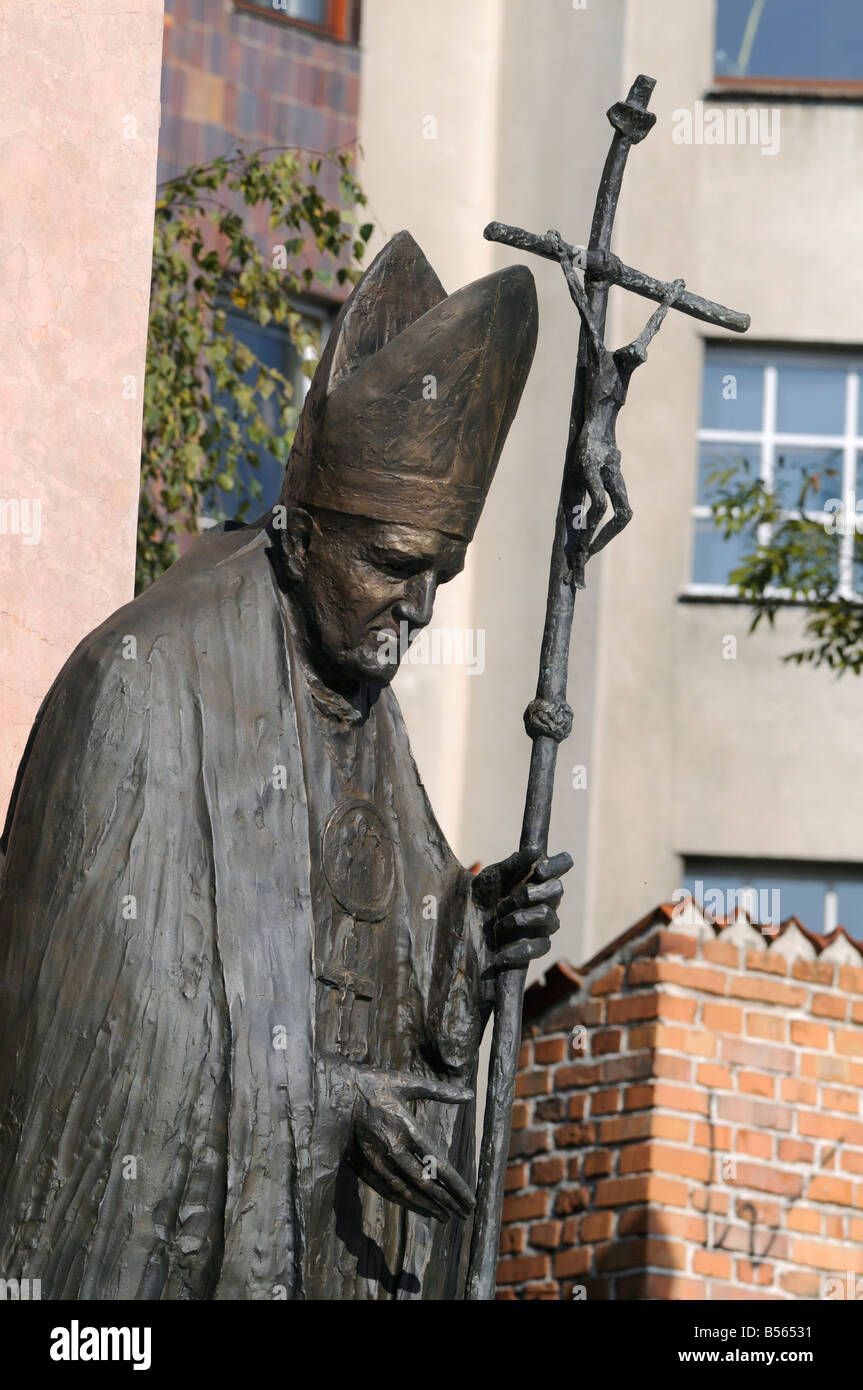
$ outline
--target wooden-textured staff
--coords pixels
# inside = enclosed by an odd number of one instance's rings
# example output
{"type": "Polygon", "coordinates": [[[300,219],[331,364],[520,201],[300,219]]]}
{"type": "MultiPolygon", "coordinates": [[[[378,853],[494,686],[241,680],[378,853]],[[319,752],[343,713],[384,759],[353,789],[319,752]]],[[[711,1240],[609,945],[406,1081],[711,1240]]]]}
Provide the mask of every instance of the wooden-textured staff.
{"type": "MultiPolygon", "coordinates": [[[[585,488],[576,468],[576,447],[583,422],[586,369],[585,333],[580,338],[566,454],[551,557],[547,603],[536,695],[525,713],[525,727],[533,742],[520,843],[522,849],[536,846],[546,854],[558,743],[571,732],[572,712],[566,702],[567,669],[575,595],[570,559],[575,543],[573,510],[583,508],[585,488]]],[[[494,1298],[502,1206],[521,1033],[526,966],[498,972],[493,1035],[466,1299],[487,1300],[494,1298]]],[[[609,286],[614,282],[652,299],[662,300],[668,286],[622,264],[610,251],[611,234],[629,148],[647,135],[656,120],[646,109],[656,81],[641,74],[633,84],[625,101],[614,104],[608,113],[614,134],[598,190],[588,247],[568,247],[573,263],[585,270],[585,291],[592,320],[603,338],[609,286]]],[[[749,326],[748,316],[684,292],[673,307],[719,326],[742,332],[749,326]]],[[[486,238],[558,260],[560,253],[551,239],[493,222],[485,230],[486,238]]]]}

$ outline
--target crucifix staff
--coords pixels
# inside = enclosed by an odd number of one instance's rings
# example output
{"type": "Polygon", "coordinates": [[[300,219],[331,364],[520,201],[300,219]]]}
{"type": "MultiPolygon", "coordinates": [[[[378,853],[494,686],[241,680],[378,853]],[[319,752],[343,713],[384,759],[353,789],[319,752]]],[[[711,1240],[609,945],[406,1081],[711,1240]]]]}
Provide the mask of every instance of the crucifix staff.
{"type": "MultiPolygon", "coordinates": [[[[486,238],[559,261],[582,322],[560,498],[557,509],[536,695],[525,711],[524,722],[532,747],[520,844],[540,857],[546,853],[558,744],[571,733],[573,714],[566,701],[567,666],[576,589],[582,586],[586,560],[624,527],[631,517],[614,432],[633,369],[645,360],[647,347],[671,307],[723,328],[744,332],[750,317],[686,292],[681,281],[663,283],[625,265],[610,252],[611,233],[629,148],[646,137],[657,118],[646,110],[656,80],[640,74],[625,99],[607,112],[614,134],[598,190],[588,247],[569,246],[555,231],[540,236],[493,221],[485,230],[486,238]],[[614,282],[661,304],[634,342],[612,354],[604,340],[608,290],[614,282]],[[596,537],[597,521],[608,491],[615,516],[596,537]],[[575,268],[584,270],[585,284],[579,283],[575,268]]],[[[494,1298],[502,1203],[521,1036],[521,1016],[527,966],[498,972],[493,1033],[466,1298],[474,1301],[494,1298]]]]}

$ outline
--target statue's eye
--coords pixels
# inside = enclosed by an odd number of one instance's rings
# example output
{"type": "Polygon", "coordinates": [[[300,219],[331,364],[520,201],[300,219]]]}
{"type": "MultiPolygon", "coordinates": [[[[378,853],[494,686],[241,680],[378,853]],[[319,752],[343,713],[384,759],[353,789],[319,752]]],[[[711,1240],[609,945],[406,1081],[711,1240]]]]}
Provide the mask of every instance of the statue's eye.
{"type": "Polygon", "coordinates": [[[373,551],[370,558],[376,568],[392,577],[402,579],[411,577],[422,569],[422,565],[412,557],[396,554],[373,551]]]}
{"type": "Polygon", "coordinates": [[[397,578],[409,578],[415,571],[415,567],[409,561],[399,560],[385,560],[381,562],[381,567],[390,575],[397,578]]]}

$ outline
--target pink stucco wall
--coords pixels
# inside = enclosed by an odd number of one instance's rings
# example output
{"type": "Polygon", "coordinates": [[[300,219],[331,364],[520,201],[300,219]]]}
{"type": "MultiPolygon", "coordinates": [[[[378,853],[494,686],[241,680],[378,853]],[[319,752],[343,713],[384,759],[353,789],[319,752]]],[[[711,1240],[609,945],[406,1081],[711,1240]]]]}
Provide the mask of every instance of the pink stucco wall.
{"type": "Polygon", "coordinates": [[[72,6],[60,0],[1,0],[0,45],[3,97],[0,103],[0,293],[0,817],[4,814],[15,770],[39,703],[68,655],[85,634],[132,596],[142,402],[156,167],[164,0],[85,0],[72,6]]]}

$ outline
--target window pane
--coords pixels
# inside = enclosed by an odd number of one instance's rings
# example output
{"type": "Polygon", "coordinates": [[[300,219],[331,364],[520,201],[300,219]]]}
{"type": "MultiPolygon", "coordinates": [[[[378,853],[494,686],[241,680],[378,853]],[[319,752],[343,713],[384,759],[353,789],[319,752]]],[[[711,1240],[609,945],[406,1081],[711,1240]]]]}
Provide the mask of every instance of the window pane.
{"type": "Polygon", "coordinates": [[[838,501],[841,505],[842,493],[843,454],[841,449],[799,449],[777,446],[774,467],[774,490],[781,505],[788,510],[796,510],[800,504],[801,490],[807,477],[816,484],[807,488],[803,505],[806,511],[824,511],[829,501],[838,501]]]}
{"type": "Polygon", "coordinates": [[[846,879],[837,881],[833,884],[838,894],[838,924],[843,926],[854,938],[863,938],[863,879],[846,879]]]}
{"type": "MultiPolygon", "coordinates": [[[[821,868],[809,870],[803,865],[798,872],[786,867],[771,868],[769,864],[741,864],[739,868],[728,867],[727,862],[714,868],[709,861],[687,861],[683,885],[706,909],[719,916],[732,917],[735,905],[748,910],[751,917],[762,923],[780,922],[794,916],[809,930],[822,932],[827,884],[821,868]],[[751,889],[751,894],[744,896],[745,889],[751,889]]],[[[840,894],[840,921],[842,899],[840,894]]]]}
{"type": "Polygon", "coordinates": [[[753,551],[756,539],[748,532],[736,533],[726,539],[722,530],[716,526],[712,519],[696,519],[695,527],[693,581],[698,584],[728,585],[729,575],[740,563],[744,555],[753,551]]]}
{"type": "Polygon", "coordinates": [[[863,81],[863,7],[858,0],[717,0],[716,74],[732,76],[762,76],[863,81]]]}
{"type": "Polygon", "coordinates": [[[291,18],[295,18],[325,27],[327,19],[327,0],[278,0],[278,4],[274,4],[272,0],[248,0],[248,2],[263,10],[291,18]]]}
{"type": "Polygon", "coordinates": [[[770,895],[770,903],[777,908],[780,922],[794,916],[809,930],[819,932],[823,929],[826,886],[823,878],[819,876],[808,879],[803,876],[786,876],[782,873],[774,874],[768,873],[758,875],[756,883],[761,893],[770,895]]]}
{"type": "Polygon", "coordinates": [[[302,19],[308,22],[322,25],[326,24],[327,0],[287,0],[287,12],[289,16],[302,19]]]}
{"type": "Polygon", "coordinates": [[[777,429],[779,433],[827,434],[838,435],[844,434],[846,370],[842,367],[809,365],[803,366],[788,366],[780,364],[778,374],[777,429]]]}
{"type": "Polygon", "coordinates": [[[711,505],[723,489],[735,490],[760,476],[761,457],[760,446],[726,444],[718,442],[702,442],[699,447],[697,494],[695,502],[699,505],[711,505]],[[723,485],[717,480],[710,482],[711,476],[724,473],[732,469],[736,470],[734,476],[723,485]]]}
{"type": "Polygon", "coordinates": [[[703,428],[730,430],[760,431],[762,427],[762,400],[764,371],[762,365],[741,361],[739,355],[708,350],[706,354],[702,398],[701,423],[703,428]]]}
{"type": "Polygon", "coordinates": [[[853,587],[856,594],[863,595],[863,475],[863,456],[858,455],[857,466],[857,488],[854,500],[854,508],[852,513],[843,516],[841,512],[837,514],[837,519],[841,519],[841,524],[853,537],[852,541],[854,562],[853,569],[853,587]]]}
{"type": "MultiPolygon", "coordinates": [[[[208,498],[204,509],[208,515],[236,519],[243,502],[249,500],[250,506],[246,519],[251,521],[277,500],[284,473],[284,463],[260,446],[255,446],[260,466],[254,470],[243,456],[238,465],[234,489],[228,493],[216,488],[208,498]],[[251,482],[254,477],[263,489],[261,499],[252,496],[251,482]]],[[[299,405],[303,399],[302,377],[298,355],[285,330],[262,326],[236,312],[228,311],[226,318],[226,329],[249,348],[263,364],[280,370],[293,385],[292,404],[299,405]]],[[[259,414],[269,430],[274,432],[278,418],[278,403],[274,392],[266,401],[258,401],[259,414]]],[[[234,415],[240,426],[241,434],[245,437],[250,418],[235,410],[234,415]]],[[[243,380],[249,385],[257,380],[257,365],[245,372],[243,380]]],[[[225,393],[218,393],[217,398],[220,404],[231,406],[232,402],[225,393]]]]}

